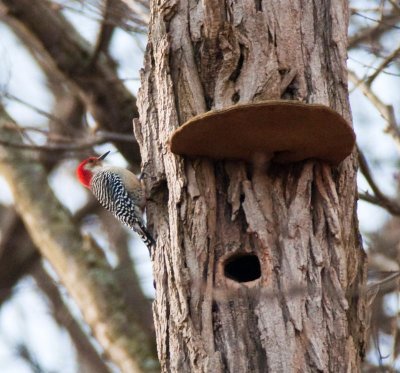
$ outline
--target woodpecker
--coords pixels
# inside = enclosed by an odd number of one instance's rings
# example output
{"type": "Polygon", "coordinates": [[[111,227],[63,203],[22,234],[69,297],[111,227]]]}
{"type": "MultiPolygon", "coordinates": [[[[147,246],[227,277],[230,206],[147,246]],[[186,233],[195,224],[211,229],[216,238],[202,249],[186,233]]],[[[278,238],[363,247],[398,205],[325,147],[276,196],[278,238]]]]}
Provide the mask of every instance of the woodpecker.
{"type": "Polygon", "coordinates": [[[114,214],[114,216],[131,229],[137,233],[146,245],[150,254],[155,241],[147,230],[143,221],[142,217],[145,204],[145,195],[140,180],[131,172],[123,168],[110,166],[103,163],[104,160],[110,152],[109,151],[99,157],[90,157],[82,161],[78,166],[76,170],[77,178],[86,188],[90,189],[101,205],[114,214]]]}

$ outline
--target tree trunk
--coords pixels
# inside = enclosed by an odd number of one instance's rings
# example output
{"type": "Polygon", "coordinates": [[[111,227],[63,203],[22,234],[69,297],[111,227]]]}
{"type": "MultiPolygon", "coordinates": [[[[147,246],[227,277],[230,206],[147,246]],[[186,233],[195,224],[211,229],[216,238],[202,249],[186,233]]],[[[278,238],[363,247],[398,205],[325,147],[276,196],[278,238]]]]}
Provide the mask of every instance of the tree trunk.
{"type": "Polygon", "coordinates": [[[213,0],[152,2],[149,40],[139,97],[140,123],[135,121],[135,133],[140,144],[149,195],[148,218],[150,226],[156,227],[157,245],[154,257],[154,272],[157,290],[154,310],[159,358],[164,372],[312,372],[358,372],[364,351],[365,302],[362,290],[365,282],[365,256],[361,245],[356,214],[356,158],[354,154],[336,168],[311,160],[289,165],[250,165],[243,162],[215,162],[204,159],[185,159],[170,153],[168,143],[171,133],[192,116],[211,110],[244,103],[283,98],[330,106],[351,122],[347,85],[346,58],[348,14],[347,1],[304,2],[300,0],[223,2],[213,0]],[[245,252],[256,254],[261,264],[261,274],[251,260],[246,263],[239,257],[236,265],[250,265],[244,280],[229,274],[226,264],[245,252]]]}

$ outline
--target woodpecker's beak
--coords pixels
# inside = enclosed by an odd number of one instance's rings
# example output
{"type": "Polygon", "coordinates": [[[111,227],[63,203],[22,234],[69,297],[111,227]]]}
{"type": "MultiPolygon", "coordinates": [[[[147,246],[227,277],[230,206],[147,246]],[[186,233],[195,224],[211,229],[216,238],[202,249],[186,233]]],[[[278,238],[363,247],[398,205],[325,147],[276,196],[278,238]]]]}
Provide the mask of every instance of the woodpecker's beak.
{"type": "Polygon", "coordinates": [[[96,159],[98,159],[100,161],[104,160],[108,155],[110,152],[111,151],[109,151],[105,153],[96,159]]]}

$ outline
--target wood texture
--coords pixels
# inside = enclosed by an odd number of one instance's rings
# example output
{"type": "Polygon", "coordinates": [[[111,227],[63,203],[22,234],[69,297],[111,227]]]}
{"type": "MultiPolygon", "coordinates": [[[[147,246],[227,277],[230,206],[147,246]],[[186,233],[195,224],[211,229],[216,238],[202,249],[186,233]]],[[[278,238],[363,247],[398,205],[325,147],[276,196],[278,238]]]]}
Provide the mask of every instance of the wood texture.
{"type": "Polygon", "coordinates": [[[159,358],[164,372],[357,372],[364,352],[365,304],[362,290],[365,282],[365,257],[358,232],[356,212],[356,161],[353,154],[337,168],[311,161],[280,166],[262,159],[250,165],[238,162],[216,162],[184,159],[169,152],[167,144],[171,133],[188,119],[211,109],[225,108],[237,103],[248,103],[271,99],[291,99],[330,106],[351,123],[347,85],[346,58],[348,10],[346,1],[305,2],[300,0],[223,2],[218,0],[192,1],[169,0],[151,3],[150,32],[138,103],[141,122],[135,121],[135,133],[140,146],[149,195],[148,222],[156,227],[157,245],[154,260],[154,270],[157,288],[154,310],[159,358]],[[234,253],[256,253],[262,265],[261,279],[247,283],[239,283],[225,277],[222,263],[234,253]]]}

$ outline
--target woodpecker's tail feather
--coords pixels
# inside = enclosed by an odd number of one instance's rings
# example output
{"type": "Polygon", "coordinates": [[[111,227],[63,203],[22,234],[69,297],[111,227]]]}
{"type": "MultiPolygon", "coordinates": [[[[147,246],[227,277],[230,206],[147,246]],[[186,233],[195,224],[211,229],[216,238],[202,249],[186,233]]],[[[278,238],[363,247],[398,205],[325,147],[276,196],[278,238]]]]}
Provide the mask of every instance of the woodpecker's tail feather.
{"type": "Polygon", "coordinates": [[[152,252],[153,245],[154,247],[156,243],[154,239],[144,226],[142,226],[139,228],[141,229],[136,231],[140,237],[147,247],[149,251],[150,256],[151,258],[152,252]]]}

